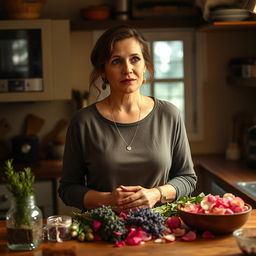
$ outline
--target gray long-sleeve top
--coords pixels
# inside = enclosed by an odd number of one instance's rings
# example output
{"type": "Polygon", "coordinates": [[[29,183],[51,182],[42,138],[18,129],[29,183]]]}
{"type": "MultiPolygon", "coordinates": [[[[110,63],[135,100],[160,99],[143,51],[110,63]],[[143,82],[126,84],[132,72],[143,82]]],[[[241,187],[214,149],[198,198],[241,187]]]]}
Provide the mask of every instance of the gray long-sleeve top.
{"type": "Polygon", "coordinates": [[[193,166],[190,149],[183,121],[177,108],[168,102],[155,99],[155,104],[153,110],[143,119],[138,122],[127,124],[116,123],[119,129],[126,142],[130,143],[135,131],[137,124],[138,126],[137,133],[133,142],[131,151],[127,151],[125,143],[116,129],[114,122],[103,117],[98,111],[95,104],[89,106],[78,111],[71,121],[67,132],[64,156],[63,161],[63,171],[59,188],[59,195],[65,204],[83,209],[83,199],[86,192],[91,189],[103,192],[110,192],[120,185],[131,186],[139,185],[146,188],[150,188],[166,184],[170,184],[174,186],[177,192],[177,199],[183,196],[191,194],[195,188],[197,179],[193,166]]]}

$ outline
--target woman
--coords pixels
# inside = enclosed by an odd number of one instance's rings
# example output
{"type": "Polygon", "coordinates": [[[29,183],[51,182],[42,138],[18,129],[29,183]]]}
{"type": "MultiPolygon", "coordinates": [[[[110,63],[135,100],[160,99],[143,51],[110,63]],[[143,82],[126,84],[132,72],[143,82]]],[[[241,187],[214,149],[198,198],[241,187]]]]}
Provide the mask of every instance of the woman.
{"type": "Polygon", "coordinates": [[[146,71],[153,75],[153,69],[146,41],[136,30],[125,26],[119,26],[108,29],[98,40],[91,54],[91,61],[94,67],[89,84],[93,86],[99,77],[103,80],[103,88],[110,86],[110,95],[101,101],[79,110],[71,121],[67,134],[63,164],[63,172],[59,189],[59,194],[65,204],[82,209],[89,209],[105,205],[110,205],[116,207],[117,211],[126,211],[140,207],[152,207],[157,203],[163,203],[177,199],[182,196],[190,195],[195,187],[197,179],[194,170],[189,146],[183,122],[177,109],[171,103],[142,95],[139,88],[145,81],[144,75],[146,71]]]}

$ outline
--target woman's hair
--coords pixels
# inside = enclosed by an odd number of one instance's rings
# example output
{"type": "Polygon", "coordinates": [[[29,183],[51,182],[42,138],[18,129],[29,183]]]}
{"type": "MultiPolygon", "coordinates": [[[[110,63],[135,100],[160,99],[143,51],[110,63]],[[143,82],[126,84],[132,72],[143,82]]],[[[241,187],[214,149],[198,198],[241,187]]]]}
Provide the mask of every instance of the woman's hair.
{"type": "Polygon", "coordinates": [[[91,56],[91,62],[93,66],[93,69],[90,75],[90,87],[95,85],[96,80],[100,77],[100,74],[104,72],[105,65],[110,58],[113,50],[114,44],[119,41],[129,38],[135,38],[139,43],[141,47],[142,53],[145,63],[147,69],[149,73],[150,77],[153,77],[154,69],[153,71],[153,66],[150,55],[147,43],[143,36],[137,31],[133,28],[129,27],[125,25],[119,25],[110,28],[103,33],[98,40],[95,45],[92,51],[91,56]]]}

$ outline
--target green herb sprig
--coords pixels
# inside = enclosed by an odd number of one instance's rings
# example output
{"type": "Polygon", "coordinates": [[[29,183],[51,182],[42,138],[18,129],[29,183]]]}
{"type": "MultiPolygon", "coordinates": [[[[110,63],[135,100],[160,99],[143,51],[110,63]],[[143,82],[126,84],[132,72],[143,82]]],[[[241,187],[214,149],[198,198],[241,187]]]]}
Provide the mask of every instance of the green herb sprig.
{"type": "Polygon", "coordinates": [[[205,195],[204,193],[200,193],[198,196],[190,197],[186,196],[182,197],[179,199],[170,203],[167,203],[163,205],[156,207],[152,209],[153,211],[161,213],[163,216],[167,218],[178,214],[178,210],[177,209],[178,205],[180,205],[184,206],[185,204],[185,203],[189,202],[193,204],[200,204],[201,201],[205,195]]]}
{"type": "Polygon", "coordinates": [[[6,182],[7,189],[11,192],[14,197],[19,198],[25,198],[31,195],[33,195],[34,191],[33,187],[32,187],[35,178],[31,171],[31,170],[28,166],[26,169],[25,167],[23,171],[16,172],[18,171],[14,171],[13,164],[13,159],[9,160],[8,160],[4,163],[6,164],[5,168],[6,182]]]}
{"type": "Polygon", "coordinates": [[[15,223],[16,227],[28,226],[32,226],[32,219],[30,218],[29,197],[34,194],[34,190],[32,186],[35,178],[31,171],[32,170],[28,167],[21,171],[15,171],[13,165],[13,159],[5,161],[5,164],[6,186],[9,191],[12,195],[16,202],[16,209],[14,213],[15,223]]]}

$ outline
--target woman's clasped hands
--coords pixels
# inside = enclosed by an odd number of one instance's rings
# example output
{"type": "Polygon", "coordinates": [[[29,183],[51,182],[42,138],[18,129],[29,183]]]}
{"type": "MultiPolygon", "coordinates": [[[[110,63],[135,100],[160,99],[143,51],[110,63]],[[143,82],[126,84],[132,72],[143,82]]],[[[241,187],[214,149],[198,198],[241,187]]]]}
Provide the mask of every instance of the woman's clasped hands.
{"type": "Polygon", "coordinates": [[[111,193],[112,201],[112,205],[114,205],[116,211],[121,212],[121,211],[126,212],[130,210],[146,207],[153,207],[159,199],[160,198],[160,194],[158,190],[159,189],[153,188],[149,189],[141,187],[142,186],[124,186],[122,185],[117,188],[111,193]]]}

